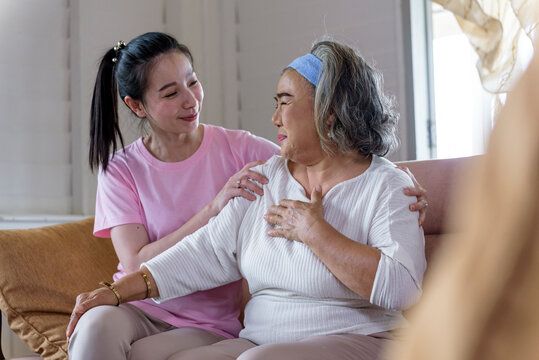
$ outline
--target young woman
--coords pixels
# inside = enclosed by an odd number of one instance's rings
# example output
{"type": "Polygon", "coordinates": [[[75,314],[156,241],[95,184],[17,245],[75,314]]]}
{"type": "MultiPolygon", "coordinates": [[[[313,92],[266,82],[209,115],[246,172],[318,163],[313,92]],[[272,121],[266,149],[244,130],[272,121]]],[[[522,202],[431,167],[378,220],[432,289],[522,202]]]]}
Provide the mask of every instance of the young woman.
{"type": "MultiPolygon", "coordinates": [[[[146,33],[126,44],[120,43],[103,57],[97,77],[92,106],[90,156],[90,163],[93,168],[100,167],[94,231],[96,236],[111,237],[120,261],[114,280],[138,270],[140,265],[174,245],[186,236],[204,225],[224,207],[230,198],[238,196],[251,200],[264,193],[259,185],[267,183],[267,178],[249,169],[280,151],[275,144],[247,132],[200,124],[198,120],[204,94],[193,68],[192,56],[187,48],[168,35],[160,33],[146,33]],[[118,94],[136,116],[148,122],[150,133],[125,147],[119,131],[116,100],[118,94]],[[118,138],[122,148],[116,152],[118,138]]],[[[159,304],[149,300],[129,302],[118,307],[100,307],[88,311],[78,324],[70,340],[69,353],[72,359],[166,359],[169,355],[189,348],[201,346],[237,336],[241,328],[238,318],[241,293],[239,280],[209,290],[197,292],[159,304]]],[[[424,199],[414,205],[424,209],[424,199]]]]}

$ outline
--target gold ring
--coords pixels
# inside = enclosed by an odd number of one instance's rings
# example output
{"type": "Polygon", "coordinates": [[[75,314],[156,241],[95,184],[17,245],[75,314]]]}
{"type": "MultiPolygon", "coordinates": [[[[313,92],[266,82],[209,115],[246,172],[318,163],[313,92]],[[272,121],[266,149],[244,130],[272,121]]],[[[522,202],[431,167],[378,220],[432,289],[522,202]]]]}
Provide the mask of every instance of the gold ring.
{"type": "Polygon", "coordinates": [[[241,179],[239,180],[237,180],[236,186],[237,188],[241,188],[241,179]]]}
{"type": "Polygon", "coordinates": [[[425,201],[424,206],[425,204],[425,208],[427,208],[429,204],[427,204],[429,203],[425,201]]]}

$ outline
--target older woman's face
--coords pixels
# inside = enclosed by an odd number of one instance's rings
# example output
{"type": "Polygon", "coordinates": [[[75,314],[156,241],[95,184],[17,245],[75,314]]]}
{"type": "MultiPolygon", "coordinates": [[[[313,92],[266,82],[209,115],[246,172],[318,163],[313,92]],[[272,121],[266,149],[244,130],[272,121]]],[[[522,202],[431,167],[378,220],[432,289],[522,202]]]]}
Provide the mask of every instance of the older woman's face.
{"type": "Polygon", "coordinates": [[[319,161],[321,157],[325,155],[320,144],[320,140],[315,127],[314,118],[314,87],[309,83],[298,73],[294,70],[288,69],[281,77],[278,84],[275,97],[276,105],[276,109],[272,117],[272,122],[278,129],[278,141],[281,148],[281,155],[298,163],[306,165],[311,165],[319,161]]]}

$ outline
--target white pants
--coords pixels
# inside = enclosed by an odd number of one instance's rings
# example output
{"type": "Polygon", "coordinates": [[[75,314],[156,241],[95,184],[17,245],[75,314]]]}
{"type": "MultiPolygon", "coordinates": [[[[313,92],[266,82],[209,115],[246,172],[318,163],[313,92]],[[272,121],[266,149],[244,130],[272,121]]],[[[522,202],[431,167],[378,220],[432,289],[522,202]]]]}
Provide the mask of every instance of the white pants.
{"type": "Polygon", "coordinates": [[[91,309],[81,317],[70,340],[68,351],[70,360],[157,360],[166,360],[173,354],[192,348],[208,345],[226,339],[221,335],[201,329],[192,327],[177,328],[167,323],[149,316],[144,312],[136,307],[128,304],[123,304],[119,306],[101,306],[91,309]]]}

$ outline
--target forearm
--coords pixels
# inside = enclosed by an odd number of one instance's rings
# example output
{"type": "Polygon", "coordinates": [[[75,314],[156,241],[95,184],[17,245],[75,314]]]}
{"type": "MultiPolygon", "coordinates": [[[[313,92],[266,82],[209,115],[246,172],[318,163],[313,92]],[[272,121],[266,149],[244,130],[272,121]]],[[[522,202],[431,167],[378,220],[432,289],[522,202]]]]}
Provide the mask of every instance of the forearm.
{"type": "Polygon", "coordinates": [[[159,296],[158,288],[152,275],[147,268],[143,267],[138,271],[127,275],[111,284],[116,290],[120,296],[121,300],[121,303],[131,302],[137,300],[142,300],[148,297],[157,297],[159,296]],[[148,287],[146,281],[142,275],[146,274],[149,283],[148,287]],[[148,295],[148,288],[149,290],[149,296],[148,295]]]}
{"type": "Polygon", "coordinates": [[[365,298],[369,299],[371,295],[380,257],[380,252],[373,247],[356,242],[348,238],[335,229],[329,223],[325,222],[319,222],[313,226],[308,238],[304,240],[313,252],[343,284],[353,291],[365,298]]]}
{"type": "Polygon", "coordinates": [[[149,242],[148,235],[145,228],[141,225],[131,226],[124,226],[115,228],[111,231],[111,235],[124,270],[128,273],[134,272],[139,269],[141,264],[153,258],[159,254],[173,246],[187,236],[191,234],[208,223],[209,219],[219,213],[210,203],[197,213],[188,221],[178,229],[157,241],[149,242]],[[124,241],[125,238],[131,246],[126,247],[121,245],[124,241]],[[140,246],[133,245],[138,242],[140,246]],[[138,239],[144,239],[139,241],[138,239]]]}
{"type": "Polygon", "coordinates": [[[244,199],[235,199],[230,202],[220,213],[216,219],[168,250],[142,264],[149,269],[159,285],[160,295],[158,301],[166,301],[172,298],[189,294],[197,291],[211,289],[240,279],[241,275],[239,271],[236,253],[237,247],[237,233],[245,212],[250,202],[244,199]]]}

